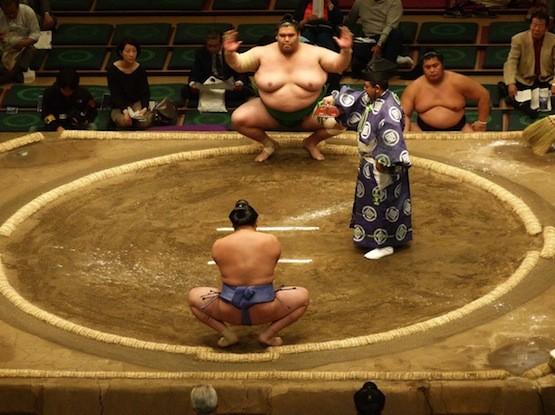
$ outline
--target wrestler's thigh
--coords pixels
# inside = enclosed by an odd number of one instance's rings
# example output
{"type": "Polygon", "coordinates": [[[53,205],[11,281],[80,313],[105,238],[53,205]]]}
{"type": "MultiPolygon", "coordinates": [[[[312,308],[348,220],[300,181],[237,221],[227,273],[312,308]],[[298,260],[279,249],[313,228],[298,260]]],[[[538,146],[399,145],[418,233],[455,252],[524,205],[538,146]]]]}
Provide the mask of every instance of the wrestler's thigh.
{"type": "Polygon", "coordinates": [[[246,102],[233,111],[231,118],[233,125],[238,125],[246,127],[253,127],[265,129],[270,129],[279,127],[278,123],[267,111],[260,98],[255,98],[246,102]]]}
{"type": "Polygon", "coordinates": [[[203,308],[212,301],[217,296],[219,292],[216,288],[210,287],[195,287],[190,290],[188,294],[188,302],[190,306],[198,308],[203,308]]]}
{"type": "Polygon", "coordinates": [[[232,305],[218,298],[212,305],[208,307],[209,309],[208,313],[214,318],[220,321],[223,321],[233,325],[240,325],[242,318],[241,311],[232,305]]]}
{"type": "Polygon", "coordinates": [[[301,123],[300,128],[304,131],[315,131],[320,129],[324,129],[323,125],[321,125],[312,115],[308,115],[310,116],[305,117],[301,123]]]}
{"type": "Polygon", "coordinates": [[[201,310],[210,316],[215,319],[233,324],[240,324],[241,320],[241,315],[240,310],[222,300],[219,296],[219,292],[215,288],[209,287],[197,287],[189,290],[188,301],[190,306],[201,310]]]}
{"type": "Polygon", "coordinates": [[[276,297],[273,302],[254,305],[250,309],[251,320],[253,324],[261,324],[275,321],[284,317],[300,307],[307,306],[309,301],[308,291],[302,287],[284,287],[285,289],[276,292],[276,297]]]}

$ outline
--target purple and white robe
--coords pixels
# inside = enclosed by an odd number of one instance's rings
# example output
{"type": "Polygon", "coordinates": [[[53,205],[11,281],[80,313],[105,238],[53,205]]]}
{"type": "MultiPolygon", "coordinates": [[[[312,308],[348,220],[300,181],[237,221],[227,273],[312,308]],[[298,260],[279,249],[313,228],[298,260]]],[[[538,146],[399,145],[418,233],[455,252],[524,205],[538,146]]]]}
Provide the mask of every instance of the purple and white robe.
{"type": "Polygon", "coordinates": [[[403,245],[412,240],[411,202],[408,170],[412,164],[403,138],[404,116],[398,96],[388,89],[372,103],[366,92],[353,89],[343,86],[336,97],[336,105],[342,113],[339,119],[347,128],[358,132],[358,147],[360,155],[360,161],[350,226],[353,230],[353,240],[356,246],[369,250],[389,246],[393,247],[403,245]],[[380,173],[375,166],[377,161],[388,167],[388,173],[380,173]]]}

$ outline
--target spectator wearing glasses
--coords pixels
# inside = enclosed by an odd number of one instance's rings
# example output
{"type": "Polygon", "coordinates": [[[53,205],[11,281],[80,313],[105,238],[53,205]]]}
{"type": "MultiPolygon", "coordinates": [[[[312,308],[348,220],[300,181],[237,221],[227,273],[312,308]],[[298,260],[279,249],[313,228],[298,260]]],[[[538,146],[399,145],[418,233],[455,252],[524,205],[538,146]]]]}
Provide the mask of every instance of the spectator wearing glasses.
{"type": "Polygon", "coordinates": [[[508,102],[519,110],[533,117],[538,116],[538,111],[551,111],[551,97],[555,92],[554,76],[555,72],[555,34],[548,32],[549,17],[546,12],[540,10],[532,14],[529,30],[517,34],[511,38],[511,47],[503,71],[504,79],[507,89],[505,93],[508,97],[508,102]]]}

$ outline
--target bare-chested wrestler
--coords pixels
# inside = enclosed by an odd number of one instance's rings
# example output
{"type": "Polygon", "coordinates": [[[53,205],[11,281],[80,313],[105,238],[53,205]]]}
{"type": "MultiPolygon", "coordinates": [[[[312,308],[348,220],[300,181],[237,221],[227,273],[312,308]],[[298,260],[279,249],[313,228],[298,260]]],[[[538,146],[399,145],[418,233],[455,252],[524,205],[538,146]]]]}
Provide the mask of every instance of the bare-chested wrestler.
{"type": "Polygon", "coordinates": [[[224,39],[225,60],[236,72],[254,72],[254,78],[260,97],[249,100],[234,111],[232,115],[232,125],[240,133],[262,144],[263,148],[255,161],[264,161],[273,154],[278,144],[268,136],[266,131],[282,127],[314,132],[302,142],[312,157],[317,160],[323,160],[324,156],[317,147],[318,143],[341,132],[337,129],[327,129],[312,117],[313,110],[323,96],[328,72],[341,73],[349,66],[352,52],[352,33],[345,27],[340,27],[340,36],[334,38],[340,48],[339,53],[323,48],[300,42],[300,33],[298,23],[290,17],[286,17],[278,24],[276,41],[266,46],[255,47],[241,54],[236,53],[241,43],[237,38],[237,33],[233,31],[226,32],[224,39]]]}
{"type": "Polygon", "coordinates": [[[461,131],[465,132],[486,131],[490,112],[490,100],[489,93],[481,84],[470,78],[452,71],[444,70],[443,56],[433,50],[424,54],[422,61],[423,75],[418,78],[407,87],[402,94],[401,104],[405,113],[405,132],[411,131],[415,132],[426,131],[461,131]],[[465,112],[466,100],[469,99],[477,100],[478,110],[478,120],[471,124],[466,122],[465,112]],[[418,115],[416,124],[409,121],[414,110],[418,115]]]}
{"type": "Polygon", "coordinates": [[[256,325],[271,323],[268,328],[259,335],[258,339],[263,345],[276,346],[282,345],[282,339],[276,335],[280,330],[298,320],[305,312],[309,303],[308,291],[301,287],[283,287],[275,289],[273,285],[275,267],[281,254],[281,245],[274,235],[258,232],[256,228],[258,215],[254,208],[245,200],[238,200],[229,217],[235,232],[215,241],[212,248],[212,256],[219,268],[222,282],[222,289],[207,287],[196,287],[189,292],[188,301],[194,315],[202,322],[222,335],[218,342],[219,347],[226,347],[238,342],[238,337],[226,323],[233,325],[256,325]]]}

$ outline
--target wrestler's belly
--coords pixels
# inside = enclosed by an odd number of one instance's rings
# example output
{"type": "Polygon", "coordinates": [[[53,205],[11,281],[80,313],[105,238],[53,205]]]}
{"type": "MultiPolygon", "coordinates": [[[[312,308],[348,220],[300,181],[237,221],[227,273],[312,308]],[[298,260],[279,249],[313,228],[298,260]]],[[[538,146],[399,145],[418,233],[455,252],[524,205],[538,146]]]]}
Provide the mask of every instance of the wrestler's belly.
{"type": "Polygon", "coordinates": [[[460,121],[464,114],[464,108],[456,110],[441,106],[437,106],[424,111],[419,113],[419,117],[427,124],[433,127],[442,129],[451,127],[455,125],[460,121]]]}
{"type": "Polygon", "coordinates": [[[300,110],[312,105],[317,100],[321,93],[321,87],[315,90],[308,90],[303,88],[296,84],[286,84],[279,89],[274,91],[265,91],[259,88],[259,95],[265,106],[279,111],[288,112],[292,112],[300,110]]]}

